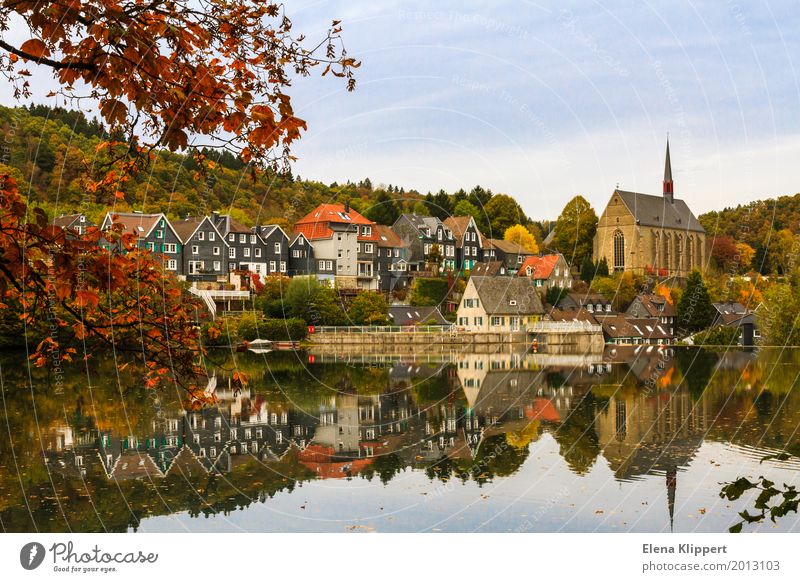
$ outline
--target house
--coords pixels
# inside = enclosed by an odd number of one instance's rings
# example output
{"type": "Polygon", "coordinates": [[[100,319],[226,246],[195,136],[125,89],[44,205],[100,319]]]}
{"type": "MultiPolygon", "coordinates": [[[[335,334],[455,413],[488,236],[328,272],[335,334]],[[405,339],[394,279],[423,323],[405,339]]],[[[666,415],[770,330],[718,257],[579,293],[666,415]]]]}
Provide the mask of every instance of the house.
{"type": "Polygon", "coordinates": [[[289,245],[289,237],[286,233],[279,225],[272,224],[257,226],[252,229],[260,238],[264,245],[263,258],[266,265],[266,273],[271,274],[278,273],[287,275],[288,269],[289,245]]]}
{"type": "Polygon", "coordinates": [[[593,253],[595,262],[605,257],[610,268],[616,271],[629,271],[666,276],[684,277],[693,269],[703,270],[707,261],[706,232],[685,201],[675,198],[668,141],[667,144],[662,196],[615,190],[599,219],[593,243],[593,253]]]}
{"type": "Polygon", "coordinates": [[[475,265],[471,272],[471,276],[488,276],[492,277],[501,276],[507,276],[511,274],[503,261],[495,260],[488,262],[482,262],[475,265]]]}
{"type": "Polygon", "coordinates": [[[224,237],[228,245],[226,261],[227,272],[231,274],[237,271],[245,271],[255,273],[263,276],[269,273],[265,256],[265,246],[259,235],[255,233],[248,227],[238,222],[229,215],[221,215],[215,211],[212,215],[211,219],[215,227],[224,237]]]}
{"type": "Polygon", "coordinates": [[[52,224],[55,226],[67,231],[68,237],[77,235],[79,237],[86,233],[87,228],[95,225],[91,223],[85,215],[81,213],[66,215],[62,214],[58,217],[53,219],[52,224]]]}
{"type": "Polygon", "coordinates": [[[483,262],[499,261],[503,262],[506,268],[513,274],[517,272],[527,258],[535,255],[518,244],[513,242],[499,239],[487,239],[484,241],[483,256],[483,262]]]}
{"type": "Polygon", "coordinates": [[[483,238],[473,217],[471,216],[457,216],[448,218],[443,222],[452,232],[456,242],[456,266],[458,270],[464,271],[468,271],[472,269],[476,263],[480,262],[483,258],[483,238]]]}
{"type": "Polygon", "coordinates": [[[431,324],[448,326],[452,323],[444,317],[437,306],[432,306],[416,307],[408,305],[392,305],[389,309],[389,317],[393,325],[400,326],[411,326],[431,324]]]}
{"type": "Polygon", "coordinates": [[[614,312],[611,301],[605,298],[605,296],[599,293],[573,293],[568,294],[561,299],[558,306],[563,310],[575,310],[583,308],[590,314],[610,314],[614,312]]]}
{"type": "Polygon", "coordinates": [[[422,216],[415,214],[403,214],[397,219],[392,227],[393,231],[402,239],[406,246],[409,271],[413,272],[426,270],[431,261],[431,257],[438,251],[439,262],[438,267],[447,271],[456,269],[456,241],[452,232],[439,218],[430,216],[422,216]]]}
{"type": "Polygon", "coordinates": [[[114,213],[108,212],[101,225],[101,230],[107,230],[114,224],[121,224],[124,228],[124,233],[132,233],[136,235],[138,248],[146,249],[154,253],[163,255],[164,265],[167,270],[173,272],[177,275],[182,275],[182,251],[183,243],[167,218],[163,213],[153,214],[146,214],[138,212],[126,213],[114,213]]]}
{"type": "Polygon", "coordinates": [[[517,276],[528,278],[532,281],[537,288],[541,289],[545,292],[551,288],[556,287],[564,289],[571,289],[573,280],[568,263],[561,253],[544,255],[532,256],[525,259],[517,272],[517,276]]]}
{"type": "Polygon", "coordinates": [[[223,236],[218,230],[210,218],[206,217],[190,217],[172,222],[172,226],[179,237],[183,248],[181,270],[188,281],[216,281],[219,277],[227,274],[226,267],[226,259],[228,255],[228,245],[223,236]]]}
{"type": "Polygon", "coordinates": [[[750,346],[754,345],[755,341],[760,338],[755,313],[740,303],[736,302],[712,303],[716,313],[711,325],[712,328],[720,326],[740,328],[742,333],[741,340],[741,344],[745,346],[750,346]]]}
{"type": "Polygon", "coordinates": [[[327,274],[328,267],[335,268],[335,281],[342,289],[357,289],[378,290],[378,274],[376,269],[378,236],[375,223],[369,220],[353,209],[347,204],[321,204],[295,224],[295,235],[302,233],[307,241],[313,243],[315,259],[319,267],[321,262],[325,269],[323,277],[330,278],[327,274]]]}
{"type": "MultiPolygon", "coordinates": [[[[313,244],[309,241],[303,233],[295,234],[289,243],[288,264],[288,275],[292,277],[297,276],[304,276],[312,274],[316,272],[313,244]]],[[[335,266],[333,261],[331,261],[331,268],[326,272],[331,278],[335,276],[335,266]]],[[[322,272],[325,272],[324,263],[322,272]]]]}
{"type": "Polygon", "coordinates": [[[535,286],[532,281],[526,278],[486,277],[478,277],[472,276],[468,281],[459,305],[457,315],[457,325],[466,331],[475,332],[517,332],[525,330],[527,326],[542,318],[544,309],[535,286]]]}
{"type": "Polygon", "coordinates": [[[377,269],[379,281],[379,289],[383,291],[392,291],[406,288],[408,284],[408,264],[406,258],[406,245],[390,226],[376,224],[375,228],[378,236],[377,245],[377,269]]]}
{"type": "Polygon", "coordinates": [[[655,318],[659,325],[663,326],[669,333],[671,339],[675,339],[675,323],[676,311],[675,306],[664,297],[660,295],[649,293],[640,293],[633,301],[626,311],[626,315],[629,319],[648,318],[655,318]]]}

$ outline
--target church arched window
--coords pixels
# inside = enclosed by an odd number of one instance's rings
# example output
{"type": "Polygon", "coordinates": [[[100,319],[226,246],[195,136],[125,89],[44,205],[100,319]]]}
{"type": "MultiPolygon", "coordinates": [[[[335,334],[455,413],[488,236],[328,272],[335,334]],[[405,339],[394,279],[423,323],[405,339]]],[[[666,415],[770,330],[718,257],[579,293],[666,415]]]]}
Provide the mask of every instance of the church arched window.
{"type": "Polygon", "coordinates": [[[665,233],[663,239],[663,248],[662,265],[664,269],[669,270],[671,266],[670,262],[671,260],[671,248],[670,250],[671,242],[671,233],[665,233]]]}
{"type": "Polygon", "coordinates": [[[674,250],[675,258],[675,270],[680,272],[683,268],[682,262],[683,256],[683,236],[679,233],[675,238],[674,250]]]}
{"type": "Polygon", "coordinates": [[[651,252],[652,264],[653,268],[657,271],[660,266],[660,233],[657,231],[653,231],[652,236],[652,248],[651,252]]]}
{"type": "Polygon", "coordinates": [[[618,229],[614,234],[613,240],[614,258],[614,271],[622,271],[625,267],[625,242],[623,233],[618,229]]]}
{"type": "Polygon", "coordinates": [[[696,268],[695,257],[695,250],[694,237],[690,235],[687,240],[687,263],[686,267],[687,271],[696,268]]]}

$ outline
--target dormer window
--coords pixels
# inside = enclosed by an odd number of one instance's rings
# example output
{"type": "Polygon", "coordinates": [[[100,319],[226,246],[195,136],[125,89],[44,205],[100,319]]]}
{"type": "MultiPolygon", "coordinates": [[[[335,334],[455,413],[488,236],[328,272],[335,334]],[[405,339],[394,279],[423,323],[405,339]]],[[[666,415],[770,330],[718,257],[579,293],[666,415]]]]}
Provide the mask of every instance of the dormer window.
{"type": "Polygon", "coordinates": [[[512,299],[512,300],[509,301],[509,305],[511,306],[515,306],[517,305],[517,301],[512,299]]]}

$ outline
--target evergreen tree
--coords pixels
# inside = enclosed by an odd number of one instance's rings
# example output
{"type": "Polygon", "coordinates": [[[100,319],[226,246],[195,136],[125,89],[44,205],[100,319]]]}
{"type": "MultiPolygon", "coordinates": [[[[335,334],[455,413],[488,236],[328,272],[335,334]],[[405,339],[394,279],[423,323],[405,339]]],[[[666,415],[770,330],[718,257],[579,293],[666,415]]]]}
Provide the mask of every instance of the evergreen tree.
{"type": "Polygon", "coordinates": [[[378,194],[375,203],[365,210],[364,215],[371,220],[379,224],[388,225],[392,225],[396,221],[400,214],[399,209],[393,198],[388,195],[385,191],[381,190],[378,194]]]}
{"type": "Polygon", "coordinates": [[[587,283],[591,283],[597,269],[597,265],[593,262],[589,256],[585,256],[581,265],[580,275],[581,279],[587,283]]]}
{"type": "Polygon", "coordinates": [[[582,264],[583,258],[592,254],[593,241],[598,221],[597,215],[586,199],[579,195],[568,202],[557,220],[553,245],[555,249],[562,253],[570,264],[582,264]]]}
{"type": "Polygon", "coordinates": [[[697,331],[707,328],[712,322],[714,315],[714,311],[708,290],[698,270],[693,270],[688,277],[686,286],[677,307],[677,323],[679,328],[688,331],[697,331]]]}
{"type": "Polygon", "coordinates": [[[597,264],[595,276],[600,277],[609,277],[609,270],[607,261],[604,256],[597,264]]]}

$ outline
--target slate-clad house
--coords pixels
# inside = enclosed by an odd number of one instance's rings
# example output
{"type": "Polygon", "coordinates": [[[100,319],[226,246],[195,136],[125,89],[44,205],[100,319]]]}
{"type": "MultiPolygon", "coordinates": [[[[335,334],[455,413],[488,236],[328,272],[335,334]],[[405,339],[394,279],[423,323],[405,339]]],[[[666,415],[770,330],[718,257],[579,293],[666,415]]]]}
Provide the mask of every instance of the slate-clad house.
{"type": "Polygon", "coordinates": [[[262,275],[266,275],[268,271],[268,264],[265,258],[265,246],[260,236],[228,215],[221,215],[217,212],[212,212],[212,221],[218,230],[225,238],[228,245],[226,261],[226,269],[229,274],[238,271],[247,271],[262,275]]]}
{"type": "Polygon", "coordinates": [[[758,331],[757,320],[754,312],[738,302],[713,303],[716,313],[711,325],[712,328],[720,326],[738,328],[741,332],[740,344],[746,346],[752,346],[761,337],[758,331]]]}
{"type": "Polygon", "coordinates": [[[565,310],[577,310],[583,308],[589,313],[594,314],[609,314],[613,313],[612,301],[608,300],[605,296],[599,293],[570,293],[561,298],[558,307],[565,310]]]}
{"type": "Polygon", "coordinates": [[[456,270],[456,241],[452,232],[441,220],[436,217],[413,214],[403,214],[395,222],[392,228],[405,244],[407,249],[407,259],[410,272],[427,270],[427,266],[434,247],[437,246],[442,259],[440,267],[445,270],[456,270]]]}
{"type": "Polygon", "coordinates": [[[457,269],[464,271],[471,270],[475,264],[483,260],[483,238],[472,216],[459,216],[455,217],[448,217],[443,223],[451,230],[456,241],[456,263],[457,269]]]}
{"type": "MultiPolygon", "coordinates": [[[[293,236],[288,246],[289,250],[288,257],[288,274],[290,277],[299,276],[305,276],[315,273],[315,261],[313,245],[302,232],[293,236]]],[[[331,276],[335,275],[335,266],[332,261],[330,272],[331,276]]]]}
{"type": "Polygon", "coordinates": [[[224,237],[214,225],[210,218],[206,217],[190,217],[172,222],[172,226],[180,238],[183,246],[181,270],[188,281],[216,281],[219,277],[227,274],[227,268],[228,245],[224,237]]]}
{"type": "Polygon", "coordinates": [[[517,277],[480,277],[472,276],[468,281],[457,311],[457,325],[466,331],[475,332],[517,332],[525,330],[527,326],[539,320],[545,313],[537,289],[529,279],[517,277]]]}
{"type": "Polygon", "coordinates": [[[253,229],[259,236],[264,245],[263,259],[267,266],[267,274],[279,273],[287,275],[288,269],[289,243],[289,237],[281,227],[273,224],[274,225],[262,225],[253,229]]]}
{"type": "Polygon", "coordinates": [[[86,229],[91,226],[94,226],[83,213],[65,215],[63,214],[53,220],[52,224],[65,230],[68,231],[68,237],[81,236],[86,233],[86,229]]]}
{"type": "Polygon", "coordinates": [[[516,273],[527,258],[535,255],[518,244],[513,242],[499,239],[486,239],[484,242],[483,257],[483,262],[502,261],[506,267],[512,274],[516,273]]]}
{"type": "Polygon", "coordinates": [[[406,246],[400,237],[395,233],[391,227],[383,225],[376,225],[376,231],[378,236],[377,247],[377,267],[379,279],[379,289],[383,291],[391,291],[407,287],[408,281],[406,254],[406,246]]]}
{"type": "Polygon", "coordinates": [[[137,212],[129,213],[112,213],[108,212],[105,217],[101,226],[101,230],[106,230],[113,224],[122,224],[125,228],[125,232],[131,232],[137,235],[137,243],[140,248],[144,248],[164,256],[164,264],[167,270],[172,271],[177,275],[182,275],[182,248],[183,244],[167,218],[163,213],[155,214],[145,214],[137,212]]]}
{"type": "Polygon", "coordinates": [[[668,301],[661,295],[642,293],[636,297],[626,311],[626,315],[629,319],[650,318],[655,318],[658,322],[667,332],[669,338],[674,340],[675,334],[674,321],[677,313],[674,305],[668,301]]]}

